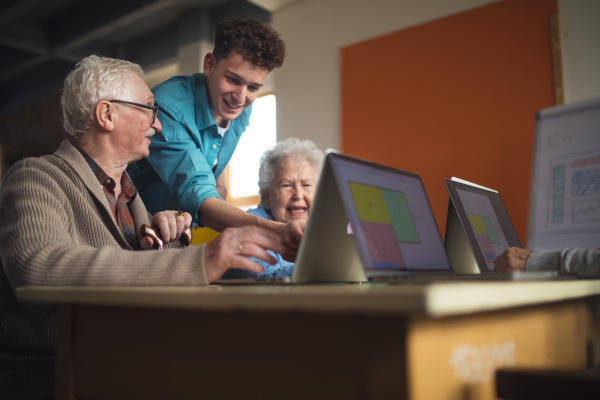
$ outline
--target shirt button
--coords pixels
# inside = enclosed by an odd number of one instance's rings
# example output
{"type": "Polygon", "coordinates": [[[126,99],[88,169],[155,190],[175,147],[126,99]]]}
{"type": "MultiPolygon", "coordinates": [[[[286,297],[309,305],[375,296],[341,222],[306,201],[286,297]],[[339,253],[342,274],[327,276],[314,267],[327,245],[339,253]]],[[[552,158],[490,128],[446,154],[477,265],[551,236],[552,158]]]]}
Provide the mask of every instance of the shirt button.
{"type": "Polygon", "coordinates": [[[213,144],[212,148],[215,149],[217,148],[217,145],[215,144],[213,144]]]}
{"type": "Polygon", "coordinates": [[[109,178],[107,178],[106,181],[109,185],[111,183],[111,179],[109,178]]]}

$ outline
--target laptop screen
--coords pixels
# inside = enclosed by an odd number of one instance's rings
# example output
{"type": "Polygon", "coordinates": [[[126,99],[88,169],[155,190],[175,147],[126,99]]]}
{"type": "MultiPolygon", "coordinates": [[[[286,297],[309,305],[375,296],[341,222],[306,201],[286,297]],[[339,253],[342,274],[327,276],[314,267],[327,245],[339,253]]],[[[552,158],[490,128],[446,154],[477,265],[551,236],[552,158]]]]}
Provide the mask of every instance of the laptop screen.
{"type": "Polygon", "coordinates": [[[482,272],[489,272],[494,270],[494,259],[509,247],[522,247],[501,198],[497,192],[476,187],[466,184],[446,179],[445,183],[452,201],[462,225],[465,234],[470,244],[474,256],[482,272]]]}
{"type": "Polygon", "coordinates": [[[384,166],[336,154],[330,154],[331,161],[343,202],[355,237],[355,241],[366,272],[383,271],[452,271],[444,246],[421,180],[418,175],[384,166]]]}

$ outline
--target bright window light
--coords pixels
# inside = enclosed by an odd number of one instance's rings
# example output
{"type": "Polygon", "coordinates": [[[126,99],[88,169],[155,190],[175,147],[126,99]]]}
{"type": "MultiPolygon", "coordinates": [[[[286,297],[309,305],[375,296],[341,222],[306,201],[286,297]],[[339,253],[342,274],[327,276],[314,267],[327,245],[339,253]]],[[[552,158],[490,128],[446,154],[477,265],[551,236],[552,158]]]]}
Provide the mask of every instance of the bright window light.
{"type": "Polygon", "coordinates": [[[229,196],[236,198],[241,197],[253,196],[259,194],[258,179],[258,172],[260,163],[260,159],[264,151],[276,144],[276,106],[275,95],[269,95],[258,98],[253,104],[250,125],[241,137],[229,165],[230,170],[229,175],[229,196]]]}

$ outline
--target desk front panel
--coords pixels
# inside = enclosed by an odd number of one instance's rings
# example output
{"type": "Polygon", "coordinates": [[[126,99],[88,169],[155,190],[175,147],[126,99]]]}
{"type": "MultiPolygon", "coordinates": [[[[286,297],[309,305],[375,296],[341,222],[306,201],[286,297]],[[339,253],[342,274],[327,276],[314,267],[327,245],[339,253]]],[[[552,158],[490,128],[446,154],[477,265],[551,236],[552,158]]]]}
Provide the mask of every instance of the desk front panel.
{"type": "Polygon", "coordinates": [[[410,321],[407,335],[409,388],[410,398],[414,400],[442,399],[496,399],[494,373],[497,368],[514,366],[540,368],[583,369],[599,363],[600,337],[598,308],[599,298],[593,298],[492,312],[436,319],[426,318],[415,318],[410,321]]]}
{"type": "Polygon", "coordinates": [[[236,312],[222,313],[185,310],[84,306],[76,306],[73,311],[71,365],[74,398],[97,399],[218,399],[256,398],[267,399],[325,399],[406,398],[405,343],[406,319],[395,317],[373,317],[361,315],[316,315],[236,312]]]}

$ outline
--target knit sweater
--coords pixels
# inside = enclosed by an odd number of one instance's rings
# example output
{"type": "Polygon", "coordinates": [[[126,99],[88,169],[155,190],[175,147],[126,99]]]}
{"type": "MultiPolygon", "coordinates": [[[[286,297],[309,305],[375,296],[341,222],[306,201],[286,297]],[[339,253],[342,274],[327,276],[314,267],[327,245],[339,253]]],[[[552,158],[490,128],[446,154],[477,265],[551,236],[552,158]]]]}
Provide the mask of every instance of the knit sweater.
{"type": "MultiPolygon", "coordinates": [[[[165,251],[134,251],[125,239],[115,219],[100,183],[79,152],[66,140],[53,155],[24,159],[13,166],[6,175],[0,188],[0,256],[2,267],[0,271],[0,391],[2,399],[40,399],[53,397],[56,332],[54,307],[46,305],[29,305],[19,302],[15,295],[16,288],[34,285],[41,286],[77,285],[110,286],[207,285],[208,281],[204,267],[204,246],[173,249],[182,245],[178,240],[169,243],[165,251]]],[[[151,218],[140,197],[136,196],[131,206],[139,246],[141,239],[139,232],[141,224],[150,224],[151,218]]]]}

